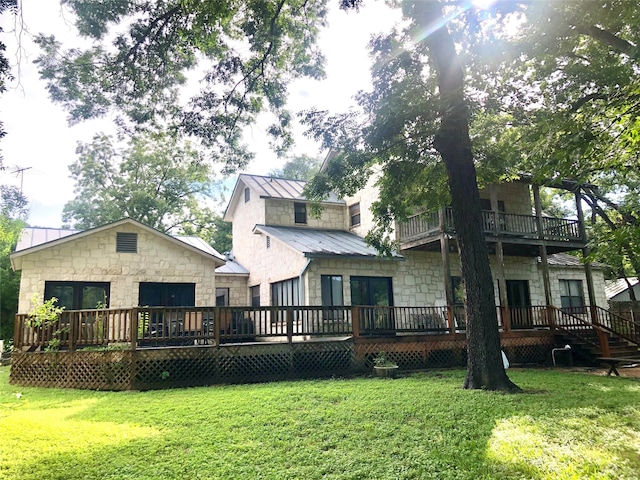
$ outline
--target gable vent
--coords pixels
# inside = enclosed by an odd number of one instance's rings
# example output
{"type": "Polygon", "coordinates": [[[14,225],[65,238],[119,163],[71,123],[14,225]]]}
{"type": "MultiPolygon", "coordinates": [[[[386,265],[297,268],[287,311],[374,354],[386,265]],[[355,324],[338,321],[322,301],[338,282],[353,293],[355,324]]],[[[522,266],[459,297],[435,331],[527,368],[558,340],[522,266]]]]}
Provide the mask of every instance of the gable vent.
{"type": "Polygon", "coordinates": [[[137,253],[137,233],[121,232],[117,232],[116,243],[116,252],[131,253],[137,253]]]}

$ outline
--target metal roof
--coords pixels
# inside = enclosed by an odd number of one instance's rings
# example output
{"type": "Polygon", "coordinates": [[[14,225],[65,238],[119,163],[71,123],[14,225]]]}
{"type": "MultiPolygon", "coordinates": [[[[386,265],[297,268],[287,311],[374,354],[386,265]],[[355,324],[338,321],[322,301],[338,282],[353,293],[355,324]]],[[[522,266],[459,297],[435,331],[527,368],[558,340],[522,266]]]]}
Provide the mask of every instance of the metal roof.
{"type": "MultiPolygon", "coordinates": [[[[552,254],[547,257],[549,267],[550,266],[575,267],[584,267],[584,263],[578,257],[564,253],[555,253],[557,254],[552,254]]],[[[594,268],[607,268],[607,265],[599,262],[592,262],[591,265],[594,268]]],[[[541,258],[537,257],[538,262],[541,262],[541,258]]]]}
{"type": "Polygon", "coordinates": [[[224,256],[216,250],[210,245],[201,238],[196,236],[187,236],[173,235],[174,238],[190,245],[208,254],[219,258],[224,260],[224,256]]]}
{"type": "MultiPolygon", "coordinates": [[[[306,181],[280,178],[276,177],[245,174],[240,174],[237,182],[241,181],[247,186],[264,198],[277,198],[293,200],[307,200],[302,193],[307,183],[306,181]]],[[[340,203],[345,204],[344,200],[338,198],[335,194],[331,193],[325,202],[334,203],[340,203]]]]}
{"type": "Polygon", "coordinates": [[[16,252],[23,250],[62,238],[78,233],[81,230],[65,229],[30,227],[25,227],[22,231],[16,247],[16,252]]]}
{"type": "MultiPolygon", "coordinates": [[[[310,258],[321,257],[330,257],[371,258],[369,259],[380,258],[376,249],[366,244],[363,238],[349,232],[340,230],[334,230],[314,229],[298,227],[287,227],[256,225],[255,230],[275,238],[310,258]]],[[[394,259],[403,259],[399,254],[393,254],[394,259]]]]}
{"type": "Polygon", "coordinates": [[[227,259],[225,265],[216,268],[215,273],[223,275],[231,274],[238,275],[248,275],[250,271],[234,260],[227,259]]]}
{"type": "MultiPolygon", "coordinates": [[[[605,293],[607,298],[610,299],[625,291],[629,288],[627,281],[623,278],[605,282],[605,293]]],[[[638,277],[629,277],[628,280],[632,287],[633,287],[639,283],[638,277]]]]}

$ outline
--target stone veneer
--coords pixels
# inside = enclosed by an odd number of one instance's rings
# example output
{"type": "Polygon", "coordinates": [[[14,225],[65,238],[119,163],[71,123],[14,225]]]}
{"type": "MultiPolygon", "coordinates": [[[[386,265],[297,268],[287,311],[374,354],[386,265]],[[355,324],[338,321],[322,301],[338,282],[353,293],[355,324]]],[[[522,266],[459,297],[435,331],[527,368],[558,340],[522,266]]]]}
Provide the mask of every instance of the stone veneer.
{"type": "Polygon", "coordinates": [[[33,252],[23,256],[19,305],[19,313],[29,312],[31,298],[35,294],[40,298],[44,297],[45,281],[69,281],[110,282],[110,308],[128,308],[138,305],[139,282],[195,283],[195,306],[215,305],[215,268],[222,262],[217,262],[203,254],[197,253],[169,239],[132,224],[125,223],[33,252]],[[137,253],[116,253],[116,232],[130,232],[138,234],[137,253]]]}
{"type": "Polygon", "coordinates": [[[248,286],[248,275],[226,274],[216,274],[216,288],[229,288],[229,306],[245,306],[250,305],[248,286]]]}

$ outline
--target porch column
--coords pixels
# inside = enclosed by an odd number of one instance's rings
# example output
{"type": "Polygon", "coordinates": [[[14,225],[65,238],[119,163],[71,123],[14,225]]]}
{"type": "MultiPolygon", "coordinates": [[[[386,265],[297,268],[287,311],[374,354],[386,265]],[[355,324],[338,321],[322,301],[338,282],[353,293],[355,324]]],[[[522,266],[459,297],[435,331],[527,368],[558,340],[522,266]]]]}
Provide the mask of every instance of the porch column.
{"type": "MultiPolygon", "coordinates": [[[[591,266],[591,262],[585,261],[584,265],[587,284],[588,296],[589,298],[591,318],[592,322],[597,318],[596,313],[596,299],[591,266]]],[[[584,246],[582,249],[583,256],[586,260],[590,252],[586,240],[586,230],[584,222],[584,216],[582,208],[580,192],[580,188],[578,186],[575,192],[576,207],[578,215],[580,235],[584,242],[584,246]]]]}
{"type": "Polygon", "coordinates": [[[453,295],[451,281],[450,253],[449,250],[450,246],[449,242],[449,238],[445,232],[445,227],[444,208],[439,210],[440,236],[440,244],[444,278],[445,296],[447,307],[447,313],[449,329],[451,333],[455,333],[455,326],[454,317],[452,309],[453,301],[453,295]]]}
{"type": "Polygon", "coordinates": [[[545,302],[547,307],[552,306],[553,304],[551,292],[550,278],[549,271],[546,244],[542,224],[542,208],[539,187],[536,183],[532,185],[533,190],[535,211],[536,215],[536,227],[538,231],[538,237],[541,243],[540,250],[541,261],[543,277],[543,283],[545,295],[545,302]]]}
{"type": "Polygon", "coordinates": [[[499,211],[497,185],[491,183],[490,190],[490,196],[491,210],[493,211],[496,235],[497,240],[496,245],[496,259],[497,257],[496,273],[495,273],[498,284],[500,314],[502,319],[503,331],[509,331],[511,326],[510,323],[510,312],[508,306],[508,301],[505,274],[503,246],[499,231],[499,211]]]}

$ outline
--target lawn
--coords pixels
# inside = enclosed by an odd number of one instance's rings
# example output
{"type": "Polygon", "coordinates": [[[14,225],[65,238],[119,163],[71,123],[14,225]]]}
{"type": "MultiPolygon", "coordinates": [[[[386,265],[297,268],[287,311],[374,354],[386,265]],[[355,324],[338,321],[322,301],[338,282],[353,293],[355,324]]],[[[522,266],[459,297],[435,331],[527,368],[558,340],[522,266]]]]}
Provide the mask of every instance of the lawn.
{"type": "Polygon", "coordinates": [[[325,478],[358,479],[640,479],[640,379],[606,377],[546,370],[510,370],[510,377],[526,391],[516,395],[462,390],[463,370],[451,370],[413,374],[400,379],[357,378],[226,386],[146,392],[103,392],[16,387],[8,384],[9,367],[0,367],[0,479],[314,479],[325,478]]]}

